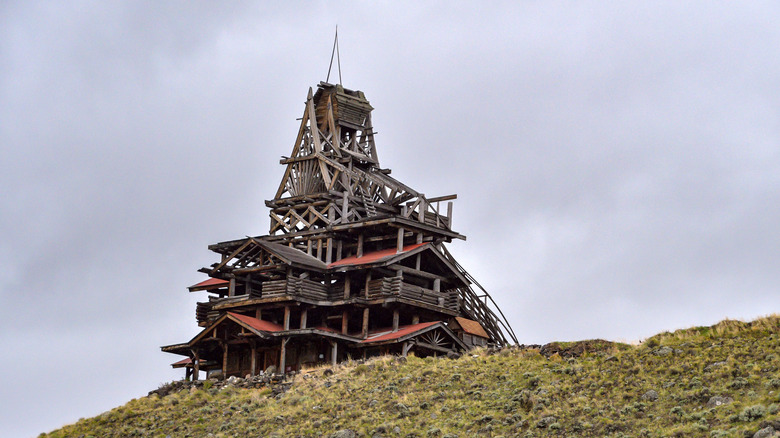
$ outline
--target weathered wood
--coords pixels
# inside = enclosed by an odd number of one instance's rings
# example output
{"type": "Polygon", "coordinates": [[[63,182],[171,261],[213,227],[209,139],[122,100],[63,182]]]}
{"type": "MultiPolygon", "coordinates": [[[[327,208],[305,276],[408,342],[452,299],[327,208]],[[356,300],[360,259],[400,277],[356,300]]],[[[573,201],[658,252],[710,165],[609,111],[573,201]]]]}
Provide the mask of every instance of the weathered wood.
{"type": "Polygon", "coordinates": [[[393,322],[392,331],[394,332],[398,331],[399,327],[399,313],[398,309],[394,309],[393,312],[393,322]]]}
{"type": "Polygon", "coordinates": [[[290,338],[282,338],[280,345],[280,359],[279,363],[280,363],[279,371],[282,375],[286,373],[286,346],[289,339],[290,338]]]}
{"type": "Polygon", "coordinates": [[[369,326],[369,309],[367,306],[363,311],[363,317],[361,335],[362,338],[367,338],[369,326]]]}

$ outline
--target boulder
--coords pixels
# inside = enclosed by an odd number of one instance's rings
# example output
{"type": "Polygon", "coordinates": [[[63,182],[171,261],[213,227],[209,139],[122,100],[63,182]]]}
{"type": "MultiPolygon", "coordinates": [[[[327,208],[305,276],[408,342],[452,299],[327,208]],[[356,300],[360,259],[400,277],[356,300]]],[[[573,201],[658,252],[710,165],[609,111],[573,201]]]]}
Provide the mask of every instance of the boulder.
{"type": "Polygon", "coordinates": [[[357,433],[349,429],[342,429],[330,435],[330,438],[357,438],[357,433]]]}
{"type": "Polygon", "coordinates": [[[707,403],[707,407],[710,408],[719,406],[727,404],[732,402],[734,400],[730,397],[716,396],[714,396],[709,399],[707,403]]]}
{"type": "Polygon", "coordinates": [[[654,390],[650,390],[646,392],[641,396],[641,400],[649,401],[653,402],[658,400],[659,396],[658,392],[654,390]]]}

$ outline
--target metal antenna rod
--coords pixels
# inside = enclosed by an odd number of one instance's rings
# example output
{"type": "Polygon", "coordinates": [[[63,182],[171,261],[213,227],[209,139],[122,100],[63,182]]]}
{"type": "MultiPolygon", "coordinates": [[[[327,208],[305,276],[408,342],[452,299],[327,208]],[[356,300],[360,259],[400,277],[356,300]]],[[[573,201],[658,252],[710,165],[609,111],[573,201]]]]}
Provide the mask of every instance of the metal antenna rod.
{"type": "Polygon", "coordinates": [[[340,57],[338,43],[338,26],[336,26],[336,30],[330,63],[328,73],[326,78],[326,82],[328,82],[332,67],[334,56],[336,57],[339,74],[339,85],[342,85],[342,78],[340,64],[340,57]]]}

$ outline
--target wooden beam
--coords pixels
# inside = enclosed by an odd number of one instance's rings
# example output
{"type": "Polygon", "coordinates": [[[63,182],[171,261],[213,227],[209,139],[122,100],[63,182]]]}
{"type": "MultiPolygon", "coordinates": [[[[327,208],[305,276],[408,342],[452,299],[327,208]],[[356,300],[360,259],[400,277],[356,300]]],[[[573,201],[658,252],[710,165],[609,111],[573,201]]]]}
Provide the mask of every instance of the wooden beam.
{"type": "Polygon", "coordinates": [[[256,374],[256,345],[254,341],[251,341],[250,346],[251,344],[251,375],[253,378],[256,374]]]}
{"type": "Polygon", "coordinates": [[[420,270],[418,269],[412,268],[395,263],[388,266],[389,269],[397,271],[400,271],[420,277],[432,280],[436,280],[447,279],[439,275],[420,270]]]}
{"type": "Polygon", "coordinates": [[[392,325],[393,323],[392,330],[393,332],[397,332],[399,328],[399,317],[400,317],[398,309],[394,309],[393,312],[393,320],[392,325]]]}
{"type": "Polygon", "coordinates": [[[286,368],[286,345],[289,338],[283,338],[281,342],[280,353],[280,368],[279,370],[281,374],[285,374],[286,368]]]}
{"type": "Polygon", "coordinates": [[[357,248],[357,252],[356,257],[358,258],[363,257],[363,249],[364,237],[362,233],[358,236],[357,248]]]}
{"type": "Polygon", "coordinates": [[[227,378],[227,372],[226,374],[227,369],[228,351],[228,345],[225,341],[223,344],[223,353],[222,372],[222,376],[223,380],[227,378]]]}
{"type": "Polygon", "coordinates": [[[397,233],[397,253],[401,253],[403,251],[404,245],[404,229],[403,227],[399,227],[397,233]]]}
{"type": "Polygon", "coordinates": [[[284,315],[283,326],[284,330],[289,330],[290,328],[290,315],[291,311],[289,306],[285,306],[284,309],[284,315]]]}
{"type": "Polygon", "coordinates": [[[363,316],[362,327],[361,336],[363,339],[367,338],[369,326],[369,309],[367,306],[363,311],[363,316]]]}
{"type": "Polygon", "coordinates": [[[300,322],[300,327],[301,329],[305,329],[307,324],[307,317],[308,309],[304,307],[301,311],[300,322]]]}
{"type": "Polygon", "coordinates": [[[191,352],[193,355],[193,380],[199,380],[199,376],[200,364],[199,356],[197,350],[192,349],[191,352]]]}
{"type": "Polygon", "coordinates": [[[342,324],[341,333],[345,335],[348,334],[348,319],[349,313],[346,309],[342,311],[342,324]]]}
{"type": "Polygon", "coordinates": [[[432,203],[435,202],[445,201],[449,201],[457,199],[457,194],[453,194],[451,195],[441,196],[428,199],[428,202],[432,203]]]}
{"type": "Polygon", "coordinates": [[[336,365],[337,361],[338,347],[338,343],[335,341],[331,341],[331,365],[334,366],[336,365]]]}
{"type": "Polygon", "coordinates": [[[343,298],[347,300],[350,296],[350,286],[351,288],[350,282],[351,282],[349,273],[345,273],[344,291],[343,298]]]}

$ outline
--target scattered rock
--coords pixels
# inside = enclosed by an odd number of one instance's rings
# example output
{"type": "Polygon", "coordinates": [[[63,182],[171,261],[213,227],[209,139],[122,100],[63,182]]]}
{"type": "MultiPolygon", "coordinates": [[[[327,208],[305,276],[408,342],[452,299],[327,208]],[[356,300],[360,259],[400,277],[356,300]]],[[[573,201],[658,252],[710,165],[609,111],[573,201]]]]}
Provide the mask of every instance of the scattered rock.
{"type": "Polygon", "coordinates": [[[536,425],[537,428],[546,428],[557,421],[557,418],[553,416],[545,416],[538,421],[536,425]]]}
{"type": "Polygon", "coordinates": [[[727,364],[727,362],[725,361],[719,361],[710,364],[705,367],[704,370],[705,372],[710,371],[713,369],[727,364]]]}
{"type": "Polygon", "coordinates": [[[335,373],[334,372],[332,369],[328,368],[323,371],[323,376],[331,376],[335,373]]]}
{"type": "Polygon", "coordinates": [[[769,438],[775,436],[775,430],[772,426],[768,426],[766,427],[761,429],[756,432],[753,436],[753,438],[769,438]]]}
{"type": "Polygon", "coordinates": [[[658,392],[654,390],[650,390],[646,392],[641,396],[642,401],[643,400],[649,401],[653,402],[658,400],[659,396],[658,392]]]}
{"type": "Polygon", "coordinates": [[[342,429],[330,435],[330,438],[357,438],[357,433],[349,429],[342,429]]]}
{"type": "Polygon", "coordinates": [[[461,357],[461,353],[451,351],[446,354],[447,358],[452,359],[458,359],[461,357]]]}
{"type": "Polygon", "coordinates": [[[667,346],[663,346],[653,351],[653,355],[654,354],[658,356],[666,356],[671,354],[675,351],[673,349],[667,346]]]}
{"type": "Polygon", "coordinates": [[[730,397],[714,396],[709,399],[707,403],[707,407],[711,408],[727,404],[732,402],[734,400],[730,397]]]}

